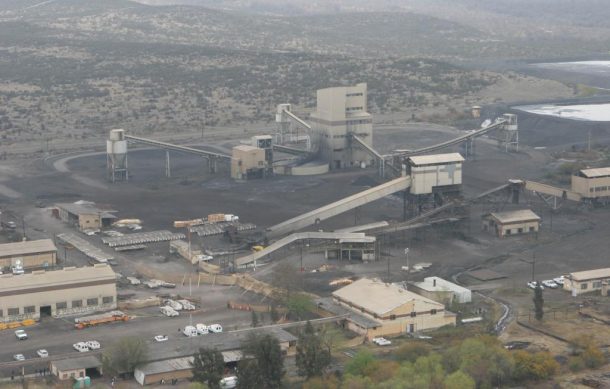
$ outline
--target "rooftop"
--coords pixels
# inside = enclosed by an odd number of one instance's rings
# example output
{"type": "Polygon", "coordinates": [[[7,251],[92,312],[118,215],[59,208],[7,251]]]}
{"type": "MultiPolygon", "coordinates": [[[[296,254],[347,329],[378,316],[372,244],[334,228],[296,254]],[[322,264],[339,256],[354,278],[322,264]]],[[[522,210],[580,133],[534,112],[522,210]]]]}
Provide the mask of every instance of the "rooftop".
{"type": "Polygon", "coordinates": [[[56,204],[56,206],[72,214],[78,215],[81,214],[98,214],[104,218],[117,218],[112,213],[118,212],[116,210],[108,209],[101,209],[95,205],[95,203],[83,201],[79,201],[74,203],[60,203],[56,204]]]}
{"type": "Polygon", "coordinates": [[[440,154],[417,156],[413,156],[409,157],[409,161],[416,166],[423,165],[438,164],[459,162],[463,162],[464,158],[458,153],[447,153],[445,154],[440,154]]]}
{"type": "Polygon", "coordinates": [[[606,278],[610,279],[610,268],[603,268],[599,269],[569,273],[572,279],[578,281],[583,281],[597,279],[606,279],[606,278]]]}
{"type": "Polygon", "coordinates": [[[412,284],[423,290],[430,291],[444,291],[465,292],[469,292],[468,289],[439,277],[427,277],[421,282],[416,282],[412,284]]]}
{"type": "MultiPolygon", "coordinates": [[[[147,375],[157,374],[183,370],[191,370],[192,368],[191,362],[193,361],[193,356],[184,357],[159,361],[149,363],[139,367],[136,369],[147,375]]],[[[236,362],[240,361],[242,358],[242,353],[238,351],[226,351],[222,353],[225,363],[236,362]]]]}
{"type": "Polygon", "coordinates": [[[69,285],[76,283],[81,283],[95,281],[112,280],[116,280],[115,274],[111,267],[105,264],[95,264],[97,265],[77,268],[75,267],[67,267],[62,270],[46,271],[42,270],[20,275],[11,275],[13,274],[0,275],[0,295],[10,292],[34,288],[44,288],[52,286],[69,285]]]}
{"type": "Polygon", "coordinates": [[[494,218],[500,223],[505,224],[521,222],[530,221],[539,221],[542,219],[532,211],[528,209],[523,210],[519,210],[502,212],[493,213],[489,214],[494,218]]]}
{"type": "Polygon", "coordinates": [[[584,176],[588,178],[593,178],[597,177],[610,176],[610,167],[605,167],[603,168],[596,168],[586,169],[580,170],[580,173],[584,176]]]}
{"type": "Polygon", "coordinates": [[[320,298],[315,300],[315,302],[319,308],[336,315],[349,315],[348,319],[356,324],[360,327],[365,328],[376,328],[381,326],[381,323],[375,320],[348,309],[337,303],[333,301],[329,296],[325,298],[320,298]]]}
{"type": "Polygon", "coordinates": [[[414,311],[420,311],[429,310],[431,305],[443,309],[444,305],[427,298],[406,290],[401,287],[376,280],[363,278],[334,292],[333,296],[378,315],[384,315],[393,310],[401,306],[410,302],[414,302],[414,311]]]}
{"type": "Polygon", "coordinates": [[[2,244],[0,244],[0,257],[7,257],[31,254],[51,252],[56,252],[57,248],[56,247],[51,239],[42,239],[40,240],[26,241],[2,244]]]}
{"type": "Polygon", "coordinates": [[[80,369],[84,369],[101,367],[103,362],[94,355],[80,357],[67,359],[57,360],[51,362],[58,370],[62,371],[66,371],[80,369]]]}
{"type": "Polygon", "coordinates": [[[253,146],[247,145],[239,145],[233,147],[233,150],[237,150],[247,152],[257,150],[259,150],[259,148],[253,146]]]}

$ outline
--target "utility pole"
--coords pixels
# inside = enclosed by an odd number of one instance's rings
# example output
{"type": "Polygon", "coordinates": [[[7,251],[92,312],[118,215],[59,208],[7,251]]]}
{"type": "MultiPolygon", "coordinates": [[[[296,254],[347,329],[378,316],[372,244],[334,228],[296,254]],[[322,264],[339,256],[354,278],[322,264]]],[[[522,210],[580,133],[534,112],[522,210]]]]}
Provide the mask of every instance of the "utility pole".
{"type": "Polygon", "coordinates": [[[532,254],[532,281],[536,280],[535,279],[535,272],[536,256],[534,251],[532,254]]]}
{"type": "Polygon", "coordinates": [[[26,234],[25,220],[23,216],[22,218],[22,240],[26,241],[25,240],[27,239],[26,234]]]}
{"type": "Polygon", "coordinates": [[[406,254],[407,271],[407,275],[405,285],[405,289],[408,290],[408,284],[410,272],[409,253],[409,248],[405,248],[404,250],[405,256],[406,254]]]}

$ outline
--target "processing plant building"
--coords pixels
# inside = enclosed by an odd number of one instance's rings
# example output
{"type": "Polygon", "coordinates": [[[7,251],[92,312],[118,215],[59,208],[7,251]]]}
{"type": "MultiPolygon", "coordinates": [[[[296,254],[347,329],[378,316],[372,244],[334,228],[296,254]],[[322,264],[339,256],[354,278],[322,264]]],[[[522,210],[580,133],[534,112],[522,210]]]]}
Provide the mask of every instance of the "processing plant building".
{"type": "Polygon", "coordinates": [[[61,317],[66,315],[87,313],[96,311],[116,308],[116,276],[113,270],[107,264],[97,264],[90,267],[67,267],[62,270],[50,271],[39,270],[31,273],[20,275],[0,275],[0,322],[10,322],[28,319],[39,319],[43,316],[61,317]]]}
{"type": "Polygon", "coordinates": [[[331,169],[339,169],[363,164],[370,165],[375,162],[368,152],[361,148],[352,147],[353,143],[352,135],[356,136],[367,145],[372,147],[373,141],[372,117],[367,111],[367,83],[360,83],[355,86],[347,87],[334,87],[317,90],[317,107],[315,112],[311,114],[310,120],[313,125],[313,129],[320,135],[320,152],[322,160],[327,161],[331,169]]]}
{"type": "Polygon", "coordinates": [[[57,259],[57,249],[51,239],[42,239],[40,240],[26,241],[0,244],[0,270],[19,266],[25,269],[45,268],[55,266],[57,259]]]}

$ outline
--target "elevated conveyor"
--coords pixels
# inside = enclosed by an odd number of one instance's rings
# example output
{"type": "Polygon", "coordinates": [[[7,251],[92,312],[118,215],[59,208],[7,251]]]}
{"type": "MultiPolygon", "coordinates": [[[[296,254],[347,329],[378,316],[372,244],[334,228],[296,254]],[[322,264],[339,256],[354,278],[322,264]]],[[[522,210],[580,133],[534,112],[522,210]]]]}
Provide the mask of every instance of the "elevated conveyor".
{"type": "Polygon", "coordinates": [[[350,196],[288,220],[268,228],[267,231],[267,236],[271,238],[280,236],[295,231],[299,230],[350,210],[377,200],[394,193],[408,189],[411,184],[411,176],[405,176],[390,181],[350,196]]]}
{"type": "Polygon", "coordinates": [[[532,181],[525,181],[525,189],[533,191],[542,194],[555,197],[561,199],[566,199],[571,201],[580,202],[583,198],[581,194],[565,189],[545,184],[532,181]]]}
{"type": "Polygon", "coordinates": [[[167,150],[177,151],[187,153],[199,155],[204,157],[211,158],[226,160],[230,161],[232,156],[208,151],[194,148],[186,146],[182,146],[146,138],[137,137],[129,135],[125,135],[125,139],[131,143],[136,143],[143,144],[149,146],[167,150]]]}
{"type": "Polygon", "coordinates": [[[312,152],[304,149],[282,145],[274,144],[272,148],[276,151],[282,152],[293,155],[302,156],[307,156],[312,154],[312,152]]]}
{"type": "Polygon", "coordinates": [[[253,263],[282,248],[295,242],[305,240],[332,240],[340,242],[342,241],[370,239],[373,243],[375,241],[375,237],[366,237],[364,233],[353,233],[331,232],[303,232],[289,235],[277,241],[260,251],[236,259],[235,266],[240,267],[253,263]]]}

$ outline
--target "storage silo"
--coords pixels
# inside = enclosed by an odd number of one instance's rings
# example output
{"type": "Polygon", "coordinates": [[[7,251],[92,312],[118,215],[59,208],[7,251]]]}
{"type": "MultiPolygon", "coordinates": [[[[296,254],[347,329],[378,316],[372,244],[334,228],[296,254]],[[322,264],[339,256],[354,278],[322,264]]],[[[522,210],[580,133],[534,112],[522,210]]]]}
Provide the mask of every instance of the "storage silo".
{"type": "Polygon", "coordinates": [[[122,129],[112,129],[109,134],[109,138],[107,141],[107,165],[108,179],[114,182],[121,180],[128,181],[129,176],[128,172],[127,153],[127,142],[125,139],[125,131],[122,129]]]}

